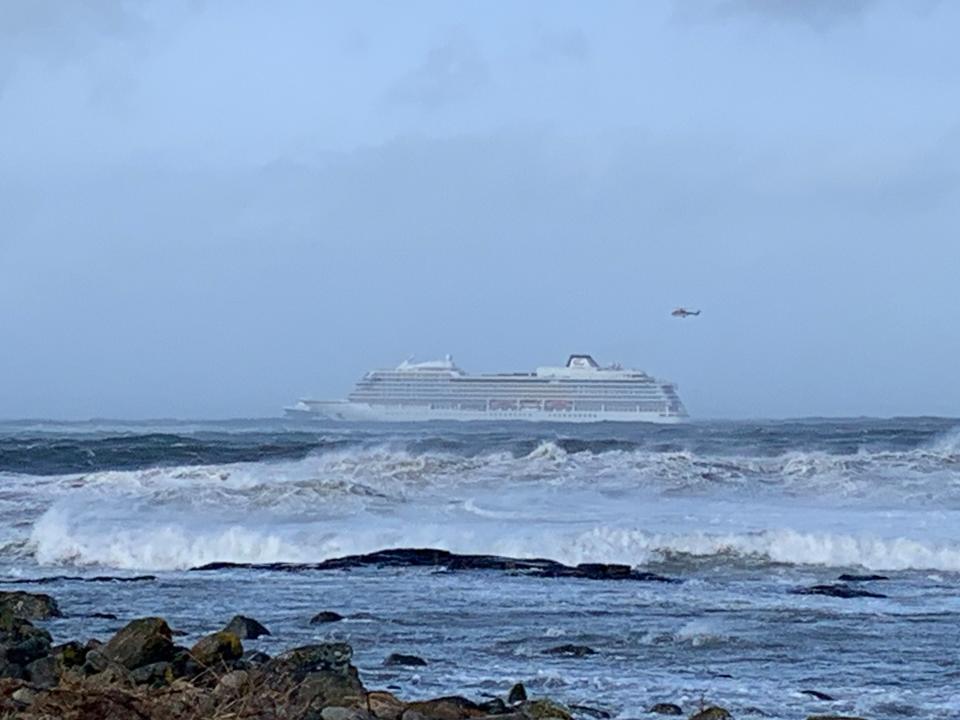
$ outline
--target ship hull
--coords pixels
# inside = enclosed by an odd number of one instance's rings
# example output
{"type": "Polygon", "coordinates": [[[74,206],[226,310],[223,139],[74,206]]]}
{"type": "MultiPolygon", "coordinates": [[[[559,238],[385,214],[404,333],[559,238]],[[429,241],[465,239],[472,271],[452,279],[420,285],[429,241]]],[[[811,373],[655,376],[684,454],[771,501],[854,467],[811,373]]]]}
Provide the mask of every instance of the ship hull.
{"type": "Polygon", "coordinates": [[[349,422],[409,422],[454,421],[474,422],[481,421],[521,421],[547,423],[641,422],[664,424],[675,424],[688,421],[686,415],[648,411],[592,411],[525,409],[521,408],[509,410],[472,410],[453,408],[437,408],[409,406],[377,406],[347,401],[319,401],[305,400],[286,410],[288,416],[297,418],[349,422]]]}

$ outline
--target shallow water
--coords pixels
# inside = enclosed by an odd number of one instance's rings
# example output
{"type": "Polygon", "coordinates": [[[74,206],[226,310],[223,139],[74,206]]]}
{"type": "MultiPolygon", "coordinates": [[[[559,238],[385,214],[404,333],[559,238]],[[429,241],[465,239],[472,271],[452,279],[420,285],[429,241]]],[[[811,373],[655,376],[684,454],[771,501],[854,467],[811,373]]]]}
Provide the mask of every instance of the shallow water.
{"type": "Polygon", "coordinates": [[[56,575],[155,573],[157,581],[108,585],[65,580],[36,587],[57,597],[68,617],[50,624],[59,639],[107,635],[132,616],[158,613],[192,635],[210,631],[239,611],[261,619],[275,635],[247,645],[272,652],[321,637],[348,640],[368,686],[396,685],[408,697],[456,692],[502,694],[519,679],[533,691],[633,718],[655,702],[679,702],[690,711],[702,697],[728,706],[737,717],[803,717],[814,712],[853,713],[871,717],[958,717],[960,622],[960,434],[956,420],[912,419],[587,427],[502,426],[336,427],[267,422],[0,426],[0,566],[8,579],[56,575]],[[680,578],[681,584],[533,578],[493,571],[453,572],[406,568],[294,573],[234,570],[203,574],[186,569],[208,562],[309,562],[387,547],[422,547],[578,562],[622,562],[680,578]],[[841,572],[870,570],[891,578],[864,585],[889,597],[844,599],[790,594],[790,589],[834,581],[841,572]],[[383,657],[394,651],[418,653],[430,662],[425,669],[382,668],[383,657]],[[545,657],[542,650],[565,643],[589,644],[598,654],[581,658],[545,657]],[[326,608],[349,616],[341,623],[311,627],[309,617],[326,608]],[[839,698],[835,703],[814,700],[800,691],[817,690],[839,698]],[[121,621],[86,618],[91,612],[114,612],[121,621]]]}

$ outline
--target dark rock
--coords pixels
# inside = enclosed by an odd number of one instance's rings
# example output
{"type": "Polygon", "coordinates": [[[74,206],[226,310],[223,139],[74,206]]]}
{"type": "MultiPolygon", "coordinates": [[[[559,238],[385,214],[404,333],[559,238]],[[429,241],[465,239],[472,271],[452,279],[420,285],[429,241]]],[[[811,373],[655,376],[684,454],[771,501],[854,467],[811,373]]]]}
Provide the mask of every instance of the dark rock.
{"type": "Polygon", "coordinates": [[[346,556],[317,563],[272,563],[260,564],[216,562],[192,568],[193,571],[212,571],[239,568],[285,572],[295,572],[345,570],[367,567],[433,567],[450,571],[471,571],[486,570],[508,572],[533,577],[564,577],[600,580],[615,580],[679,582],[675,579],[647,572],[636,571],[628,566],[592,563],[570,566],[551,560],[539,558],[525,559],[488,555],[462,555],[443,550],[401,548],[384,550],[363,555],[346,556]]]}
{"type": "Polygon", "coordinates": [[[327,672],[346,676],[350,673],[352,654],[352,648],[344,643],[325,643],[298,647],[285,652],[268,662],[266,666],[268,671],[291,674],[298,676],[318,672],[327,672]]]}
{"type": "Polygon", "coordinates": [[[343,620],[343,616],[333,611],[321,611],[312,617],[309,624],[320,624],[336,622],[343,620]]]}
{"type": "Polygon", "coordinates": [[[271,660],[270,655],[261,651],[250,650],[244,653],[240,660],[244,667],[257,667],[265,664],[271,660]]]}
{"type": "Polygon", "coordinates": [[[235,615],[223,629],[234,634],[241,640],[255,639],[261,636],[268,636],[271,634],[269,630],[255,619],[240,615],[235,615]]]}
{"type": "Polygon", "coordinates": [[[82,666],[84,664],[88,650],[86,647],[75,641],[72,641],[51,647],[50,651],[50,655],[56,658],[62,668],[70,668],[82,666]]]}
{"type": "Polygon", "coordinates": [[[50,595],[16,591],[12,592],[0,591],[0,615],[9,613],[13,617],[27,620],[63,617],[55,601],[50,595]]]}
{"type": "MultiPolygon", "coordinates": [[[[129,623],[100,648],[96,652],[111,662],[117,663],[129,670],[149,664],[173,660],[174,650],[170,628],[162,618],[150,617],[134,620],[129,623]]],[[[87,657],[88,665],[90,660],[91,652],[87,657]]]]}
{"type": "Polygon", "coordinates": [[[118,620],[118,616],[111,613],[96,612],[89,615],[88,617],[92,618],[97,619],[118,620]]]}
{"type": "Polygon", "coordinates": [[[25,665],[48,654],[51,646],[51,636],[47,631],[33,626],[28,620],[13,615],[8,609],[0,615],[0,660],[10,664],[25,665]]]}
{"type": "Polygon", "coordinates": [[[525,687],[522,683],[516,683],[509,692],[507,699],[508,704],[513,705],[527,701],[527,695],[525,687]]]}
{"type": "Polygon", "coordinates": [[[689,720],[732,720],[732,715],[726,709],[716,706],[711,706],[699,711],[691,716],[690,716],[689,720]]]}
{"type": "Polygon", "coordinates": [[[174,646],[173,657],[171,661],[173,675],[177,678],[191,678],[196,676],[201,673],[204,669],[193,657],[188,648],[181,646],[174,646]]]}
{"type": "Polygon", "coordinates": [[[813,715],[807,717],[807,720],[864,720],[864,718],[857,716],[828,715],[827,715],[813,715]]]}
{"type": "Polygon", "coordinates": [[[678,716],[683,714],[682,708],[676,704],[668,703],[657,703],[650,708],[649,713],[657,714],[678,716]]]}
{"type": "Polygon", "coordinates": [[[89,674],[93,674],[102,672],[108,668],[111,662],[99,649],[92,649],[86,653],[84,665],[84,670],[89,674]]]}
{"type": "Polygon", "coordinates": [[[418,713],[429,720],[463,720],[467,718],[478,717],[485,714],[479,705],[465,698],[457,696],[450,696],[430,700],[410,703],[406,706],[408,711],[418,713]]]}
{"type": "Polygon", "coordinates": [[[32,585],[65,582],[111,583],[138,582],[152,581],[156,580],[156,576],[149,575],[131,576],[97,576],[89,577],[57,575],[59,576],[48,576],[36,578],[29,578],[7,579],[0,581],[0,584],[17,584],[21,585],[28,584],[32,585]]]}
{"type": "Polygon", "coordinates": [[[399,653],[391,653],[384,661],[383,666],[390,666],[419,667],[427,666],[427,662],[423,659],[417,656],[399,653]]]}
{"type": "Polygon", "coordinates": [[[26,665],[25,670],[26,679],[30,681],[32,685],[44,689],[48,689],[54,687],[59,683],[61,671],[61,667],[57,660],[57,658],[51,655],[39,658],[26,665]]]}
{"type": "Polygon", "coordinates": [[[227,631],[219,631],[200,639],[190,650],[190,654],[196,662],[205,667],[220,665],[241,658],[243,654],[243,649],[241,641],[234,633],[227,631]]]}
{"type": "Polygon", "coordinates": [[[801,694],[807,695],[819,700],[826,701],[833,701],[836,699],[828,694],[815,690],[800,690],[801,694]]]}
{"type": "Polygon", "coordinates": [[[141,666],[130,672],[130,677],[133,682],[138,685],[149,685],[152,687],[157,688],[169,685],[175,678],[173,663],[164,661],[141,666]]]}
{"type": "Polygon", "coordinates": [[[559,720],[573,720],[568,710],[564,707],[547,699],[537,699],[539,700],[528,701],[522,704],[520,708],[523,715],[531,720],[546,720],[550,719],[559,720]]]}
{"type": "Polygon", "coordinates": [[[566,644],[544,650],[542,654],[557,656],[578,657],[582,657],[596,654],[596,651],[589,647],[582,645],[566,644]]]}
{"type": "Polygon", "coordinates": [[[839,576],[838,580],[842,582],[858,582],[881,581],[889,580],[889,577],[883,575],[871,574],[844,574],[839,576]]]}
{"type": "Polygon", "coordinates": [[[4,659],[0,658],[0,679],[6,678],[9,679],[25,679],[26,673],[24,667],[17,663],[12,663],[4,659]]]}
{"type": "Polygon", "coordinates": [[[804,595],[821,595],[846,599],[855,598],[886,598],[887,596],[882,594],[873,592],[843,584],[825,584],[823,585],[816,585],[805,588],[798,588],[788,591],[793,594],[804,595]]]}
{"type": "Polygon", "coordinates": [[[600,720],[608,720],[612,717],[611,713],[605,710],[594,708],[589,706],[570,704],[568,707],[575,715],[586,716],[600,720]]]}
{"type": "Polygon", "coordinates": [[[494,698],[490,700],[479,704],[478,706],[484,715],[501,715],[509,711],[507,705],[501,698],[494,698]]]}

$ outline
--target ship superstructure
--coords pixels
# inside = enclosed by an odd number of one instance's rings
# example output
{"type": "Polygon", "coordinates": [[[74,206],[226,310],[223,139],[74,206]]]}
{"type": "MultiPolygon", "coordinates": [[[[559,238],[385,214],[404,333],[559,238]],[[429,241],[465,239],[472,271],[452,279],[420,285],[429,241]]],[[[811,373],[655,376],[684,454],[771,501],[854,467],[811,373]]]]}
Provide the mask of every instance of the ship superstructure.
{"type": "Polygon", "coordinates": [[[364,374],[346,400],[327,401],[302,399],[287,414],[312,416],[344,421],[515,420],[551,422],[589,422],[610,421],[674,423],[686,420],[687,414],[674,384],[654,378],[642,371],[622,368],[618,365],[601,368],[590,355],[573,354],[563,367],[538,367],[535,372],[470,375],[461,370],[449,356],[442,360],[415,363],[408,360],[393,369],[375,370],[364,374]]]}

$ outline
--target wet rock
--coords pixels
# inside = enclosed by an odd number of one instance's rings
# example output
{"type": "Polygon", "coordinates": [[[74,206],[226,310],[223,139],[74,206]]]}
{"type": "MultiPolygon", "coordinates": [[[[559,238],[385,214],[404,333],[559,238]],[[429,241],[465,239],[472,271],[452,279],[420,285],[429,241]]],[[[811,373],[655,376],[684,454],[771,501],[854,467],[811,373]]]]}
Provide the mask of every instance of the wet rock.
{"type": "Polygon", "coordinates": [[[49,654],[57,659],[61,667],[66,668],[80,667],[84,664],[88,650],[86,647],[75,641],[71,641],[58,645],[52,646],[49,654]]]}
{"type": "Polygon", "coordinates": [[[509,692],[507,699],[508,704],[513,705],[527,701],[527,694],[523,683],[516,683],[509,692]]]}
{"type": "Polygon", "coordinates": [[[483,570],[508,572],[530,577],[563,577],[599,580],[614,580],[679,582],[678,580],[647,572],[636,571],[628,566],[589,563],[576,566],[568,566],[555,561],[541,558],[526,559],[489,555],[462,555],[443,550],[399,548],[384,550],[363,555],[346,556],[317,563],[272,563],[260,564],[216,562],[193,568],[192,571],[214,571],[237,568],[290,572],[346,570],[365,567],[434,567],[451,571],[476,571],[483,570]]]}
{"type": "Polygon", "coordinates": [[[688,720],[732,720],[732,715],[726,709],[716,706],[711,706],[692,714],[688,720]]]}
{"type": "Polygon", "coordinates": [[[821,692],[816,690],[801,690],[800,693],[806,695],[810,696],[816,699],[824,701],[833,701],[836,699],[826,693],[821,692]]]}
{"type": "Polygon", "coordinates": [[[13,617],[27,620],[63,617],[56,602],[50,595],[17,591],[0,591],[0,615],[9,614],[13,617]]]}
{"type": "Polygon", "coordinates": [[[139,667],[130,672],[130,678],[132,682],[138,685],[147,685],[156,688],[171,684],[175,678],[173,663],[165,661],[153,663],[139,667]]]}
{"type": "Polygon", "coordinates": [[[89,615],[88,617],[92,618],[97,619],[118,620],[118,616],[112,613],[96,612],[89,615]]]}
{"type": "Polygon", "coordinates": [[[343,620],[343,616],[333,611],[321,611],[312,617],[309,624],[322,624],[336,622],[343,620]]]}
{"type": "Polygon", "coordinates": [[[244,668],[252,668],[262,666],[271,660],[271,658],[268,654],[261,651],[251,650],[253,651],[246,651],[240,659],[240,665],[244,668]]]}
{"type": "Polygon", "coordinates": [[[559,646],[553,647],[543,651],[545,655],[574,657],[582,657],[596,654],[596,651],[585,645],[565,644],[559,646]]]}
{"type": "Polygon", "coordinates": [[[383,666],[423,667],[427,665],[426,661],[418,656],[399,653],[392,653],[383,661],[383,666]]]}
{"type": "Polygon", "coordinates": [[[202,666],[209,667],[230,662],[241,658],[243,654],[242,643],[236,634],[228,631],[219,631],[200,639],[190,650],[190,654],[195,661],[202,666]]]}
{"type": "Polygon", "coordinates": [[[682,708],[676,704],[668,703],[657,703],[650,708],[649,713],[665,715],[679,716],[683,714],[682,708]]]}
{"type": "Polygon", "coordinates": [[[389,692],[377,691],[367,693],[366,703],[369,709],[375,716],[381,720],[400,720],[406,708],[406,704],[389,692]]]}
{"type": "Polygon", "coordinates": [[[613,715],[608,711],[583,705],[570,704],[568,707],[576,716],[585,716],[599,720],[609,720],[613,715]]]}
{"type": "Polygon", "coordinates": [[[861,588],[857,588],[844,584],[826,584],[822,585],[816,585],[805,588],[798,588],[788,591],[793,594],[804,595],[821,595],[846,599],[855,598],[886,598],[886,595],[865,590],[861,588]]]}
{"type": "Polygon", "coordinates": [[[865,720],[864,718],[857,716],[829,715],[813,715],[807,717],[807,720],[865,720]]]}
{"type": "Polygon", "coordinates": [[[486,713],[475,703],[465,698],[457,696],[450,696],[425,701],[413,702],[407,705],[408,711],[418,713],[428,720],[464,720],[468,718],[478,717],[486,713]]]}
{"type": "Polygon", "coordinates": [[[0,679],[24,679],[26,675],[26,671],[22,665],[16,663],[12,663],[0,658],[0,679]]]}
{"type": "Polygon", "coordinates": [[[845,583],[848,582],[858,582],[881,581],[889,580],[888,576],[873,574],[843,574],[838,577],[838,580],[845,583]]]}
{"type": "Polygon", "coordinates": [[[490,700],[479,704],[478,706],[484,715],[500,715],[505,714],[508,710],[507,704],[501,698],[494,698],[490,700]]]}
{"type": "MultiPolygon", "coordinates": [[[[117,633],[106,643],[95,651],[109,661],[120,665],[129,670],[153,663],[173,660],[174,650],[170,628],[161,617],[150,617],[133,620],[117,633]]],[[[90,652],[87,657],[88,664],[94,652],[90,652]]]]}
{"type": "Polygon", "coordinates": [[[572,716],[566,708],[548,699],[537,699],[539,700],[530,701],[523,703],[520,707],[522,714],[531,720],[545,720],[549,719],[560,720],[572,720],[572,716]]]}
{"type": "Polygon", "coordinates": [[[51,655],[39,658],[26,665],[25,672],[26,679],[33,685],[39,688],[48,689],[54,687],[59,683],[61,672],[61,667],[57,660],[57,658],[51,655]]]}
{"type": "Polygon", "coordinates": [[[286,673],[296,675],[302,675],[315,672],[327,672],[347,676],[351,671],[352,648],[344,643],[323,643],[303,646],[287,651],[267,663],[266,668],[268,672],[286,673]]]}
{"type": "Polygon", "coordinates": [[[270,631],[263,625],[255,619],[240,615],[235,615],[223,629],[225,631],[230,632],[237,636],[240,640],[255,639],[262,636],[267,636],[271,635],[270,631]]]}
{"type": "Polygon", "coordinates": [[[48,654],[51,646],[51,636],[47,631],[33,626],[29,621],[6,611],[0,614],[0,662],[24,666],[35,660],[48,654]]]}

